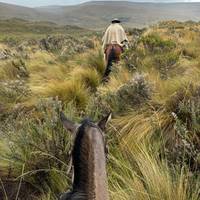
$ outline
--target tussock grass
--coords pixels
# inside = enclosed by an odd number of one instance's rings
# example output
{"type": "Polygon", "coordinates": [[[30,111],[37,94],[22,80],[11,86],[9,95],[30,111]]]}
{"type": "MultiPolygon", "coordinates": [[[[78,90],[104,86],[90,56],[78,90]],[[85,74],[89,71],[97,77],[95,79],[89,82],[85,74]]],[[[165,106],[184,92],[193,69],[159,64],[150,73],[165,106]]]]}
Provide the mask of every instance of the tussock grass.
{"type": "MultiPolygon", "coordinates": [[[[128,150],[120,149],[115,149],[115,153],[117,153],[118,157],[111,157],[110,159],[113,167],[109,168],[111,174],[110,177],[111,193],[112,199],[119,199],[123,200],[130,199],[139,199],[144,200],[149,199],[158,200],[162,199],[169,200],[173,199],[180,200],[187,200],[192,199],[197,200],[199,197],[199,183],[196,183],[195,178],[189,178],[189,171],[183,169],[179,169],[176,171],[171,171],[166,162],[162,162],[155,156],[149,152],[148,148],[141,144],[135,143],[135,149],[128,150]],[[192,189],[191,187],[194,183],[194,188],[192,189]]],[[[130,146],[125,146],[128,148],[130,146]]]]}
{"type": "Polygon", "coordinates": [[[100,83],[100,80],[101,78],[96,69],[88,68],[75,68],[70,75],[72,76],[75,81],[83,83],[84,85],[92,91],[96,91],[96,89],[100,83]]]}
{"type": "Polygon", "coordinates": [[[51,81],[53,82],[49,83],[47,88],[43,91],[45,96],[50,97],[54,97],[56,96],[65,103],[73,102],[77,107],[84,108],[87,104],[88,100],[90,96],[89,93],[84,85],[84,84],[81,83],[75,80],[68,80],[61,82],[55,81],[51,81]]]}
{"type": "Polygon", "coordinates": [[[97,52],[92,52],[88,55],[87,60],[87,65],[93,68],[94,68],[102,75],[104,74],[105,68],[104,56],[101,49],[98,49],[97,52]]]}
{"type": "Polygon", "coordinates": [[[1,62],[0,75],[1,80],[6,80],[10,79],[11,80],[16,79],[18,75],[18,71],[16,67],[13,66],[11,62],[7,61],[3,61],[5,62],[1,62]]]}

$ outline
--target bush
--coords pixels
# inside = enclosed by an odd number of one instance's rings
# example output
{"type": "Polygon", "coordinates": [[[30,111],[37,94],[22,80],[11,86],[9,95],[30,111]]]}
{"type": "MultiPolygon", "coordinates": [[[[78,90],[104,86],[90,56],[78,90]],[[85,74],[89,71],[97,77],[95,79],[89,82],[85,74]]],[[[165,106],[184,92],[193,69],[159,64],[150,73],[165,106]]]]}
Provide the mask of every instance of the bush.
{"type": "Polygon", "coordinates": [[[40,48],[50,52],[57,53],[60,57],[61,61],[63,59],[67,59],[76,54],[77,53],[83,53],[84,51],[94,47],[92,44],[92,41],[88,40],[86,40],[86,38],[77,39],[77,38],[69,36],[58,35],[56,36],[48,36],[47,38],[43,38],[40,42],[40,48]]]}
{"type": "Polygon", "coordinates": [[[145,30],[146,32],[146,28],[141,29],[135,28],[129,28],[128,30],[127,28],[128,35],[130,35],[134,37],[140,37],[145,30]]]}
{"type": "Polygon", "coordinates": [[[132,108],[138,108],[139,105],[145,102],[150,99],[151,99],[152,89],[149,83],[145,80],[145,75],[141,74],[136,73],[136,74],[133,79],[128,82],[120,87],[117,91],[112,93],[108,93],[104,95],[99,94],[96,99],[96,105],[103,111],[109,112],[111,110],[114,112],[118,113],[125,112],[129,109],[132,108]]]}
{"type": "Polygon", "coordinates": [[[122,58],[126,67],[127,67],[129,71],[133,71],[139,68],[142,64],[142,60],[144,56],[144,52],[143,54],[142,50],[138,49],[135,47],[131,47],[122,54],[122,58]]]}
{"type": "Polygon", "coordinates": [[[144,44],[145,48],[149,50],[149,52],[154,53],[162,52],[165,51],[169,51],[175,48],[176,46],[175,42],[174,42],[171,40],[163,40],[160,36],[153,34],[152,34],[141,38],[141,42],[144,44]]]}
{"type": "Polygon", "coordinates": [[[185,165],[189,166],[190,170],[195,171],[200,170],[200,112],[200,86],[189,85],[185,87],[181,88],[177,92],[167,103],[167,111],[172,113],[174,120],[175,138],[170,138],[173,139],[172,145],[168,148],[169,152],[167,154],[168,158],[174,163],[181,165],[185,165]]]}
{"type": "Polygon", "coordinates": [[[168,53],[156,55],[154,56],[154,60],[156,67],[160,72],[161,74],[161,78],[166,79],[168,76],[168,71],[178,62],[180,54],[181,53],[173,51],[168,53]]]}
{"type": "Polygon", "coordinates": [[[16,104],[24,100],[29,96],[30,96],[31,92],[30,88],[26,85],[25,81],[21,80],[12,80],[8,81],[0,82],[0,96],[1,102],[8,103],[16,103],[16,104]]]}
{"type": "Polygon", "coordinates": [[[177,91],[176,95],[171,98],[168,102],[167,105],[171,112],[175,113],[180,120],[184,123],[186,123],[186,128],[194,132],[200,133],[200,125],[199,127],[200,119],[200,86],[195,86],[191,84],[187,85],[189,86],[184,87],[177,91]],[[171,104],[171,108],[170,106],[171,104]]]}
{"type": "Polygon", "coordinates": [[[131,106],[132,107],[136,106],[142,103],[151,98],[151,88],[149,84],[145,79],[145,76],[142,74],[136,74],[132,80],[120,87],[116,94],[118,101],[121,105],[122,109],[123,108],[127,105],[131,106]]]}
{"type": "Polygon", "coordinates": [[[17,46],[20,42],[20,40],[18,38],[13,36],[14,37],[7,37],[3,38],[2,42],[12,47],[15,46],[17,46]]]}

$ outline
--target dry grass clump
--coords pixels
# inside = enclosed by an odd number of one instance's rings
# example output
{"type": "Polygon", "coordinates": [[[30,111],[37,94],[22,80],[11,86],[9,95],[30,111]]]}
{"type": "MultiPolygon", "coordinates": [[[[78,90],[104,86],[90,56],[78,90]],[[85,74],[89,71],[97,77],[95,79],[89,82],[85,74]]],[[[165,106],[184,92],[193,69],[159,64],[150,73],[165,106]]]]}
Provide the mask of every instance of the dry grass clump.
{"type": "Polygon", "coordinates": [[[72,102],[78,107],[83,109],[87,104],[90,95],[84,84],[81,83],[81,82],[74,80],[68,80],[61,82],[56,81],[52,81],[52,82],[48,84],[48,88],[44,90],[44,95],[48,97],[56,97],[56,96],[66,104],[70,102],[72,102]]]}
{"type": "Polygon", "coordinates": [[[95,68],[101,75],[103,75],[105,71],[105,67],[104,56],[101,49],[97,49],[99,50],[96,52],[92,52],[88,55],[87,59],[87,63],[89,67],[95,68]]]}
{"type": "Polygon", "coordinates": [[[195,59],[199,56],[199,52],[198,49],[197,49],[193,47],[188,47],[190,48],[184,48],[182,52],[183,56],[188,59],[195,59]]]}
{"type": "Polygon", "coordinates": [[[99,93],[104,94],[115,92],[123,85],[129,81],[133,76],[128,69],[123,66],[123,63],[119,63],[114,65],[113,65],[111,74],[110,75],[110,79],[108,83],[100,85],[98,89],[99,93]]]}
{"type": "MultiPolygon", "coordinates": [[[[110,163],[109,172],[110,172],[111,198],[115,200],[116,199],[126,200],[127,199],[139,199],[143,200],[150,199],[155,200],[162,199],[169,200],[173,199],[178,200],[188,200],[192,199],[197,200],[199,197],[199,184],[195,178],[189,176],[189,173],[186,168],[185,170],[180,168],[175,171],[171,171],[166,162],[164,160],[163,162],[156,156],[149,152],[148,148],[141,144],[141,145],[135,143],[135,151],[131,150],[131,151],[123,149],[113,149],[118,156],[117,157],[113,156],[110,157],[110,163]]],[[[129,148],[128,146],[125,147],[129,148]]]]}
{"type": "Polygon", "coordinates": [[[72,77],[75,81],[83,83],[87,88],[93,92],[95,92],[97,88],[100,83],[101,78],[96,69],[91,68],[87,67],[89,68],[76,68],[72,71],[71,75],[72,77]]]}
{"type": "Polygon", "coordinates": [[[29,72],[27,68],[26,63],[21,59],[15,59],[17,60],[8,61],[4,62],[1,67],[1,76],[0,74],[1,80],[2,80],[13,79],[11,80],[15,79],[24,78],[24,79],[29,77],[29,72]]]}

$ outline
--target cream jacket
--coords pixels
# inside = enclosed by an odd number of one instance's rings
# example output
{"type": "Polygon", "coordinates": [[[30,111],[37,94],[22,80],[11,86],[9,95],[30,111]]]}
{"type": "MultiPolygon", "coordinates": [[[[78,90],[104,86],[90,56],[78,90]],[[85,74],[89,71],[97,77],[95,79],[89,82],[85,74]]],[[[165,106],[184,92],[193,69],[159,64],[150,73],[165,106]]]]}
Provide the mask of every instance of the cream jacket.
{"type": "Polygon", "coordinates": [[[108,44],[117,44],[121,46],[123,46],[122,41],[123,43],[125,39],[128,43],[128,39],[125,32],[123,28],[119,23],[114,23],[116,24],[111,24],[107,29],[104,35],[102,40],[103,44],[103,49],[105,49],[108,44]]]}

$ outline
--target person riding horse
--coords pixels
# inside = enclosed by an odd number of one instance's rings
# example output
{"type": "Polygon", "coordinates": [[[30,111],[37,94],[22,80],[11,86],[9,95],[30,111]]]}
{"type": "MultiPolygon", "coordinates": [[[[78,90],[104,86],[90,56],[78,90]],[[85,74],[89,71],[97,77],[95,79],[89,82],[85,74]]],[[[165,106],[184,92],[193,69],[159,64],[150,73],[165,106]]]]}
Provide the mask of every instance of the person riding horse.
{"type": "Polygon", "coordinates": [[[105,55],[106,63],[107,61],[106,68],[104,76],[104,79],[107,79],[111,71],[112,63],[113,62],[117,62],[120,60],[120,56],[124,49],[124,47],[127,47],[128,43],[128,39],[125,32],[123,28],[120,24],[122,22],[118,19],[116,18],[111,21],[111,24],[107,29],[102,39],[103,44],[103,48],[105,55]]]}

